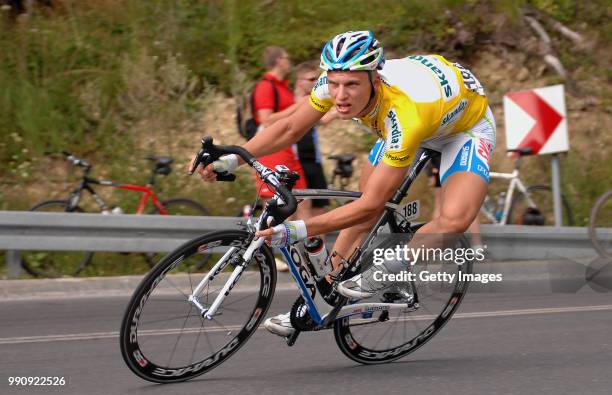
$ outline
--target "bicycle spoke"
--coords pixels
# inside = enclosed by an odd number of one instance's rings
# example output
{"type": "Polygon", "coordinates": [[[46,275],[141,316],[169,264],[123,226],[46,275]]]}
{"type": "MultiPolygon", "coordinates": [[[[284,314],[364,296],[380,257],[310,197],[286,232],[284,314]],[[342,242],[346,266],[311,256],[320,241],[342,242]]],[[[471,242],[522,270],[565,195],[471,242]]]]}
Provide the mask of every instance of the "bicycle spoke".
{"type": "Polygon", "coordinates": [[[196,350],[197,350],[200,337],[202,330],[204,326],[204,322],[202,321],[201,320],[201,325],[197,335],[195,345],[192,351],[190,360],[189,364],[191,364],[194,362],[194,358],[196,350]]]}
{"type": "Polygon", "coordinates": [[[167,363],[168,366],[171,366],[171,361],[173,357],[179,342],[182,337],[183,332],[185,328],[187,321],[190,315],[191,311],[193,307],[191,305],[190,308],[187,316],[186,316],[182,326],[181,331],[178,336],[173,349],[170,355],[169,359],[167,363]]]}

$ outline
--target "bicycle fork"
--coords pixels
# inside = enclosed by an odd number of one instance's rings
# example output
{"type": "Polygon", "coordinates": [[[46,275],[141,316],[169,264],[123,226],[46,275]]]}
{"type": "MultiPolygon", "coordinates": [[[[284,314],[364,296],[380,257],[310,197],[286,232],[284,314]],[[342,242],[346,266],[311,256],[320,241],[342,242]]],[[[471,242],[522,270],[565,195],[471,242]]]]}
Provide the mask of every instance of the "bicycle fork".
{"type": "Polygon", "coordinates": [[[252,242],[245,252],[242,257],[236,256],[230,259],[232,255],[237,249],[237,247],[231,247],[207,274],[188,297],[188,301],[194,305],[199,309],[201,315],[208,320],[212,320],[217,313],[219,308],[239,279],[252,257],[256,250],[260,248],[264,242],[264,238],[260,237],[252,242]],[[220,292],[210,306],[203,305],[198,299],[198,295],[227,265],[233,259],[238,260],[236,266],[220,292]]]}

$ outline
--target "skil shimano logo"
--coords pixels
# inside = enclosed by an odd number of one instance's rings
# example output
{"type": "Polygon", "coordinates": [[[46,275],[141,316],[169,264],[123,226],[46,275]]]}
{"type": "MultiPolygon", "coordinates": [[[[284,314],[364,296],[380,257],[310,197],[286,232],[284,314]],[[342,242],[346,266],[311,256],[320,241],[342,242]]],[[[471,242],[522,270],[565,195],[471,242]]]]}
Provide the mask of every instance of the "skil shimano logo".
{"type": "Polygon", "coordinates": [[[464,111],[463,110],[467,107],[468,102],[464,98],[457,106],[446,114],[443,118],[441,123],[441,127],[445,126],[451,122],[452,121],[454,121],[459,118],[456,116],[464,111]]]}
{"type": "Polygon", "coordinates": [[[385,122],[386,130],[388,131],[387,142],[387,150],[399,150],[401,147],[401,142],[402,130],[400,125],[398,119],[396,112],[392,109],[388,113],[385,122]]]}
{"type": "Polygon", "coordinates": [[[452,89],[443,71],[441,70],[428,60],[427,57],[420,55],[414,55],[407,58],[419,62],[430,69],[433,73],[434,72],[439,79],[439,82],[444,92],[446,98],[452,97],[452,89]]]}
{"type": "Polygon", "coordinates": [[[462,149],[460,161],[460,166],[467,166],[468,157],[470,149],[470,147],[469,145],[465,145],[462,149]]]}

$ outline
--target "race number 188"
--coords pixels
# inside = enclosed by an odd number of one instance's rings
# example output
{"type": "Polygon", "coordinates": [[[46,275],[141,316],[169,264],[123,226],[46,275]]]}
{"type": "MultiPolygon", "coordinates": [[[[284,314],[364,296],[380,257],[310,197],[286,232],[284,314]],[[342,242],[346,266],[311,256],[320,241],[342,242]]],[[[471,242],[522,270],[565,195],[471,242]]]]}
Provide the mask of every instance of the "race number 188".
{"type": "Polygon", "coordinates": [[[9,386],[62,386],[66,385],[65,377],[51,376],[9,376],[8,379],[9,386]]]}
{"type": "Polygon", "coordinates": [[[420,204],[419,200],[415,200],[407,203],[401,207],[401,209],[403,213],[404,218],[409,221],[412,221],[418,218],[420,214],[420,204]]]}

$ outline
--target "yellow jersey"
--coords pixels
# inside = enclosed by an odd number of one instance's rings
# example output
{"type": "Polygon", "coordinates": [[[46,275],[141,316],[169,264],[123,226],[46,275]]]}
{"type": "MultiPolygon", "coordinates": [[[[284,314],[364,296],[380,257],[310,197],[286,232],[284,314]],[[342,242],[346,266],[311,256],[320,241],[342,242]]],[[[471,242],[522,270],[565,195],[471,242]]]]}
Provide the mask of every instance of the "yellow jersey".
{"type": "MultiPolygon", "coordinates": [[[[421,142],[438,137],[459,133],[468,130],[482,118],[488,106],[484,91],[480,83],[471,72],[457,63],[451,63],[440,55],[415,55],[400,59],[388,60],[379,72],[382,82],[379,87],[377,103],[369,114],[353,120],[385,140],[385,151],[382,162],[394,167],[405,167],[410,165],[421,142]]],[[[323,72],[311,92],[309,102],[314,109],[323,112],[329,111],[334,104],[329,92],[327,81],[327,72],[323,72]]]]}

